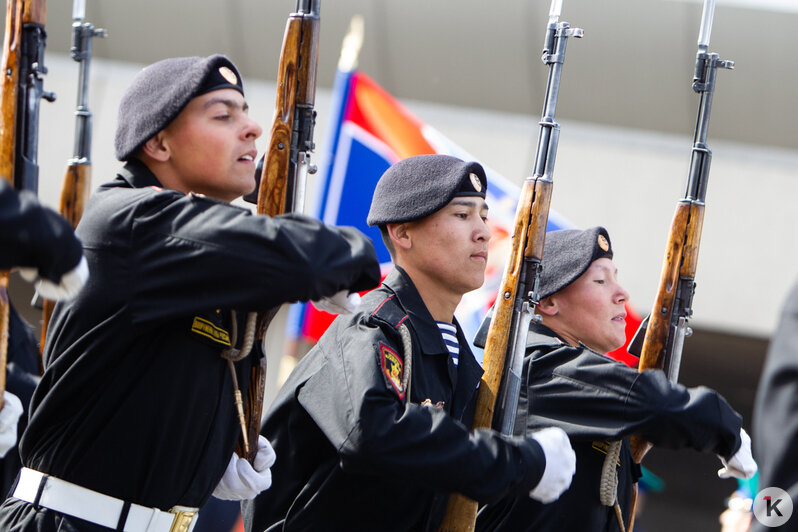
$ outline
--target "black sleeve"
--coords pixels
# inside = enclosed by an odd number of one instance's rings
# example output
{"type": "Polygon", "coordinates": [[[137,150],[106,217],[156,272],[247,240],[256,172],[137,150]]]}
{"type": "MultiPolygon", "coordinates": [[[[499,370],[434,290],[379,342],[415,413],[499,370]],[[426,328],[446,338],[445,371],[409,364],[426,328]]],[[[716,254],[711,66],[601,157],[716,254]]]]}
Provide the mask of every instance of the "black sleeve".
{"type": "Polygon", "coordinates": [[[57,283],[62,275],[74,269],[78,264],[82,255],[81,246],[68,222],[54,211],[41,205],[33,194],[25,191],[17,193],[5,179],[0,179],[0,269],[9,269],[16,266],[37,268],[40,275],[57,283]]]}
{"type": "Polygon", "coordinates": [[[561,426],[573,439],[616,439],[630,435],[639,435],[657,445],[672,448],[689,447],[699,451],[710,452],[729,458],[740,446],[741,418],[719,394],[705,387],[689,388],[670,382],[662,371],[648,370],[640,373],[607,357],[580,348],[564,347],[543,356],[528,366],[531,372],[526,376],[528,380],[529,414],[527,426],[533,428],[549,425],[561,426]]]}
{"type": "Polygon", "coordinates": [[[379,343],[384,340],[380,332],[362,325],[355,334],[341,335],[326,344],[336,346],[325,353],[327,363],[299,390],[298,400],[339,453],[341,466],[346,471],[365,474],[405,478],[410,482],[448,492],[458,492],[482,502],[490,502],[510,493],[527,493],[540,481],[545,465],[543,451],[537,442],[521,437],[505,437],[492,430],[470,430],[441,409],[413,404],[405,404],[386,383],[379,369],[379,343]]]}
{"type": "Polygon", "coordinates": [[[760,469],[760,487],[772,486],[778,487],[788,492],[794,502],[798,500],[798,417],[798,334],[798,282],[792,289],[782,310],[779,324],[770,344],[760,380],[754,407],[753,430],[753,451],[760,469]]]}
{"type": "Polygon", "coordinates": [[[379,267],[373,245],[367,237],[355,229],[328,226],[314,219],[297,214],[272,217],[255,215],[244,209],[203,197],[163,192],[136,213],[133,227],[131,238],[134,262],[128,266],[134,296],[132,306],[136,320],[156,320],[185,313],[185,307],[197,308],[197,301],[207,301],[214,306],[252,310],[264,310],[286,302],[316,300],[342,290],[361,291],[375,287],[379,282],[379,267]]]}

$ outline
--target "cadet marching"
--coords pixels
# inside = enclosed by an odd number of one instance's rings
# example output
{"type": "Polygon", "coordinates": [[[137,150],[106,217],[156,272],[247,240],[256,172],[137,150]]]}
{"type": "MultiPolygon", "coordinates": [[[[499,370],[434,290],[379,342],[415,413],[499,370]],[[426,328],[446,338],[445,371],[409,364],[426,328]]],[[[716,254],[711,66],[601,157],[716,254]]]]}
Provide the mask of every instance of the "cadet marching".
{"type": "MultiPolygon", "coordinates": [[[[721,478],[750,479],[757,471],[742,417],[713,389],[683,387],[658,369],[637,371],[606,356],[624,343],[627,293],[620,283],[609,232],[600,227],[549,232],[528,304],[534,316],[521,330],[523,357],[512,431],[474,426],[485,372],[454,312],[465,294],[483,285],[488,256],[488,180],[482,164],[442,154],[402,158],[383,173],[371,200],[367,223],[379,228],[383,242],[373,242],[357,229],[331,226],[301,214],[262,215],[230,203],[256,190],[256,141],[264,130],[250,115],[240,71],[227,56],[166,58],[141,69],[119,102],[115,143],[119,172],[96,188],[77,228],[26,192],[0,179],[0,270],[18,269],[42,296],[57,301],[42,352],[43,374],[15,389],[15,367],[10,363],[0,416],[0,450],[9,493],[0,507],[0,531],[192,531],[210,498],[240,502],[246,532],[309,530],[447,530],[455,493],[474,501],[478,510],[464,530],[631,531],[641,458],[632,452],[630,437],[668,448],[687,448],[718,455],[721,478]],[[300,300],[340,314],[315,347],[296,365],[265,414],[250,460],[241,450],[252,368],[262,364],[265,347],[251,339],[247,316],[300,300]],[[382,281],[374,245],[387,247],[394,267],[382,281]]],[[[789,303],[760,389],[762,400],[790,405],[792,377],[786,355],[793,345],[789,303]]],[[[763,471],[790,489],[788,445],[776,445],[763,471]]],[[[6,302],[10,322],[9,363],[32,345],[28,332],[6,302]]],[[[761,410],[759,424],[768,431],[768,413],[761,410]]]]}

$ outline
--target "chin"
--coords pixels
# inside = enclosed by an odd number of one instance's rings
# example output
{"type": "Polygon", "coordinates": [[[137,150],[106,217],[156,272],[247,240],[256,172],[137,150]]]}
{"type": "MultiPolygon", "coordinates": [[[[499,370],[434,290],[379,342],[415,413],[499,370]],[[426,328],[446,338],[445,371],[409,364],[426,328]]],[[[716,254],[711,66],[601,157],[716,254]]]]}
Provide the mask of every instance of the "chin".
{"type": "Polygon", "coordinates": [[[626,342],[626,341],[625,337],[620,343],[615,343],[614,346],[609,349],[608,352],[610,352],[623,347],[626,342]]]}
{"type": "Polygon", "coordinates": [[[253,179],[252,182],[246,184],[242,186],[243,192],[240,193],[240,196],[244,196],[249,194],[255,191],[257,186],[257,184],[253,179]]]}
{"type": "Polygon", "coordinates": [[[484,278],[477,281],[475,280],[470,286],[467,291],[470,292],[479,289],[484,283],[484,278]]]}

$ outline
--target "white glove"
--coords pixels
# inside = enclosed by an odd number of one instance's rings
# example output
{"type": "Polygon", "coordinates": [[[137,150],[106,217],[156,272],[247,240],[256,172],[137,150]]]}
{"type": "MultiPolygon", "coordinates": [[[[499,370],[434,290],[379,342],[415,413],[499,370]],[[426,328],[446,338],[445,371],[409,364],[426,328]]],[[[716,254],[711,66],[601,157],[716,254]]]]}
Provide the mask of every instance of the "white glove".
{"type": "Polygon", "coordinates": [[[251,499],[270,487],[272,481],[270,468],[275,462],[276,457],[275,452],[266,438],[259,435],[258,440],[258,451],[254,460],[254,467],[245,459],[233,454],[222,478],[212,494],[216,498],[226,500],[238,500],[251,499]]]}
{"type": "Polygon", "coordinates": [[[4,401],[4,405],[0,413],[0,458],[4,457],[9,450],[17,443],[17,424],[19,419],[23,412],[23,408],[21,402],[17,396],[5,390],[3,397],[4,401]]]}
{"type": "Polygon", "coordinates": [[[332,296],[323,298],[317,301],[312,301],[312,304],[319,310],[334,314],[346,314],[356,312],[360,304],[361,298],[357,292],[350,293],[346,290],[342,290],[332,296]]]}
{"type": "Polygon", "coordinates": [[[72,270],[64,274],[57,284],[45,278],[40,278],[37,268],[27,267],[19,268],[20,275],[27,281],[32,283],[36,282],[35,288],[39,294],[46,299],[57,301],[69,299],[78,294],[86,282],[89,276],[89,271],[85,257],[81,257],[79,264],[72,270]]]}
{"type": "Polygon", "coordinates": [[[538,484],[530,493],[530,497],[543,503],[549,503],[555,500],[570,486],[572,478],[575,472],[576,458],[568,437],[562,429],[555,427],[548,427],[531,434],[531,438],[537,441],[543,449],[546,462],[544,472],[538,484]]]}
{"type": "Polygon", "coordinates": [[[752,478],[758,469],[757,465],[753,458],[751,448],[751,439],[743,428],[740,432],[741,440],[741,445],[737,452],[727,462],[723,457],[719,456],[724,467],[718,471],[719,478],[727,478],[734,477],[740,479],[748,479],[752,478]]]}

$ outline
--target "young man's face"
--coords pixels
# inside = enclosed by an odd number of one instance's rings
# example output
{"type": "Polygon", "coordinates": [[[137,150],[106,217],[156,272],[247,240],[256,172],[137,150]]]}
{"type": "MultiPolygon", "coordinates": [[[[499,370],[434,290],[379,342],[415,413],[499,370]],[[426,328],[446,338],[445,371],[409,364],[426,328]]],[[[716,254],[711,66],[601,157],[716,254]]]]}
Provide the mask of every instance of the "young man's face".
{"type": "Polygon", "coordinates": [[[407,232],[412,240],[411,254],[407,256],[416,270],[451,293],[460,295],[478,288],[483,284],[486,265],[490,233],[486,223],[488,208],[484,200],[479,197],[457,197],[440,210],[425,218],[407,224],[407,232]]]}
{"type": "Polygon", "coordinates": [[[257,156],[255,141],[262,133],[262,129],[248,114],[248,106],[242,94],[233,89],[221,89],[193,98],[186,107],[162,132],[162,140],[169,149],[170,157],[179,180],[181,190],[199,193],[218,199],[230,201],[250,192],[255,188],[255,160],[257,156]]]}
{"type": "Polygon", "coordinates": [[[556,307],[556,314],[550,317],[552,328],[573,345],[580,341],[589,347],[601,353],[607,353],[623,345],[625,341],[625,303],[630,297],[617,280],[617,270],[612,260],[608,258],[601,258],[594,261],[586,271],[575,281],[549,298],[556,307]]]}

